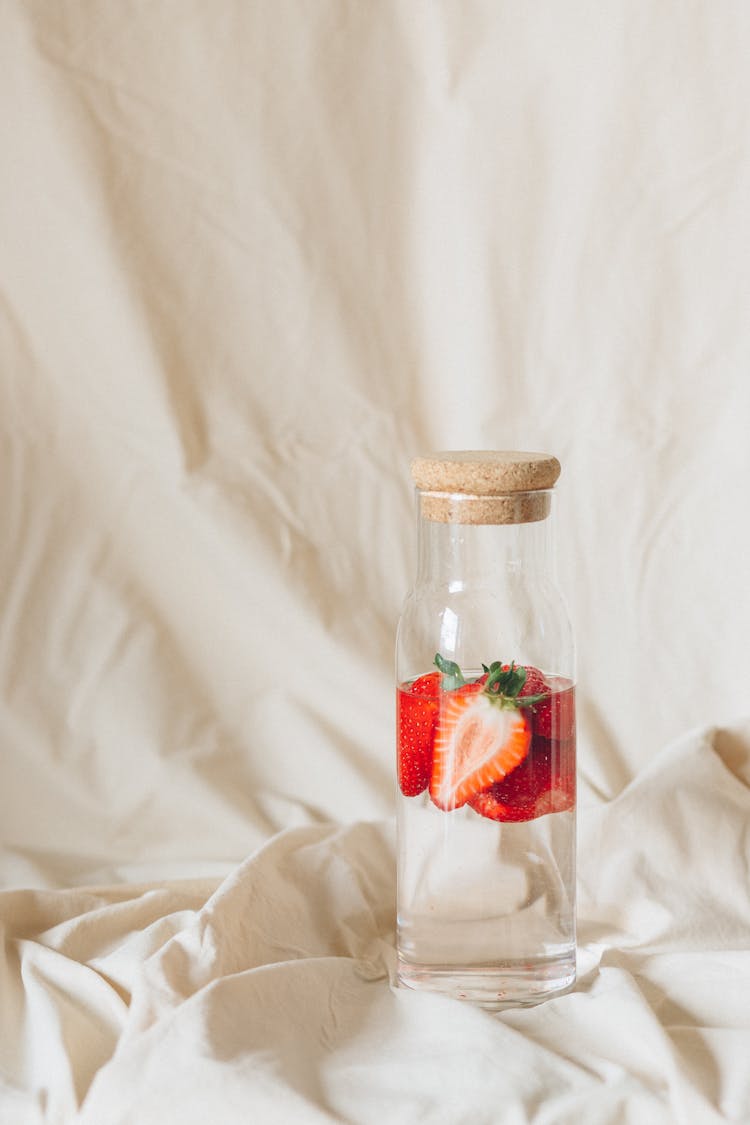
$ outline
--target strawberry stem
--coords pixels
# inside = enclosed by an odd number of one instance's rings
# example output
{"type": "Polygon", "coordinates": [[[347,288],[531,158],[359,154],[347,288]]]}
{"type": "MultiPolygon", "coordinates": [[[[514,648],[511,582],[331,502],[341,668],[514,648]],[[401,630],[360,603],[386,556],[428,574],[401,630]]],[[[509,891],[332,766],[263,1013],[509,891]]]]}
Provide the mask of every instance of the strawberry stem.
{"type": "Polygon", "coordinates": [[[521,708],[530,706],[542,700],[546,696],[540,694],[519,697],[527,678],[527,673],[525,667],[517,666],[513,660],[510,665],[504,665],[499,662],[493,662],[488,669],[488,678],[483,691],[492,701],[505,708],[521,708]]]}
{"type": "MultiPolygon", "coordinates": [[[[483,693],[499,706],[508,709],[514,708],[519,709],[529,707],[547,698],[548,693],[520,696],[527,678],[526,669],[512,661],[509,665],[495,660],[490,666],[481,664],[487,679],[483,688],[483,693]]],[[[472,681],[467,681],[458,664],[443,657],[440,653],[436,653],[434,663],[441,674],[441,690],[448,691],[455,690],[472,681]]]]}

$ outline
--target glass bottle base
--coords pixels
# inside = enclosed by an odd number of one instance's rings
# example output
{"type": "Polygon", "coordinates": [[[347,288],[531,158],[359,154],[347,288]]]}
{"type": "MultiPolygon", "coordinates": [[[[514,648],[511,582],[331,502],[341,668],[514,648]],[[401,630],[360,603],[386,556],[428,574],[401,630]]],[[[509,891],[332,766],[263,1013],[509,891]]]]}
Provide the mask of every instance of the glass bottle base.
{"type": "Polygon", "coordinates": [[[566,956],[529,961],[507,962],[501,965],[468,967],[414,964],[399,957],[398,970],[398,984],[414,990],[435,992],[450,997],[466,1001],[488,1010],[533,1006],[572,990],[576,979],[575,952],[566,956]]]}

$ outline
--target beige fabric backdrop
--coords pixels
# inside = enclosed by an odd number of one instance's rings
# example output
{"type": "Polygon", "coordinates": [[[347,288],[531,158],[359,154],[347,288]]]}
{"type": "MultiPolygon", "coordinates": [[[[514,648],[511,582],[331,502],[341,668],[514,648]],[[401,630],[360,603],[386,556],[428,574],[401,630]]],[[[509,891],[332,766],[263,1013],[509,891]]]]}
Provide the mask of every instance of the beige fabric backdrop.
{"type": "Polygon", "coordinates": [[[84,1121],[183,1121],[226,1096],[222,1120],[375,1120],[385,1082],[401,1119],[492,1120],[505,1097],[509,1121],[742,1120],[750,1105],[742,1064],[748,1041],[747,883],[750,481],[749,7],[743,3],[544,2],[77,0],[56,4],[7,0],[0,7],[0,834],[8,996],[0,1061],[10,1121],[68,1121],[124,1034],[84,1121]],[[553,451],[564,464],[559,490],[560,572],[578,634],[585,990],[531,1016],[451,1012],[462,1070],[446,1106],[397,1067],[398,1052],[443,1014],[390,991],[393,752],[392,657],[395,622],[414,567],[410,455],[441,448],[516,447],[553,451]],[[181,999],[225,978],[217,964],[159,1008],[141,978],[147,958],[168,974],[167,938],[177,934],[182,967],[203,962],[190,943],[213,891],[230,917],[252,917],[247,888],[280,905],[268,931],[313,957],[311,946],[291,936],[285,878],[262,845],[341,855],[367,886],[363,940],[338,948],[348,882],[332,898],[328,956],[364,957],[374,1000],[365,1021],[354,983],[336,978],[348,1000],[329,1056],[307,1053],[325,979],[298,993],[292,953],[288,994],[308,996],[310,1025],[287,1056],[282,1022],[257,1041],[237,1030],[252,1003],[269,1023],[273,1000],[239,991],[232,1063],[210,1068],[205,1043],[228,1043],[181,999]],[[176,1056],[159,1052],[172,1004],[185,1024],[185,1084],[201,1057],[207,1099],[165,1109],[156,1085],[176,1056]],[[630,1043],[649,1025],[661,1044],[649,1065],[602,1043],[605,1009],[630,1043]],[[621,950],[635,947],[644,969],[656,925],[668,975],[639,991],[621,950]],[[468,1043],[507,1069],[468,1098],[468,1043]],[[554,1054],[561,1027],[569,1030],[573,1063],[554,1054]],[[349,1095],[344,1063],[362,1076],[362,1098],[349,1095]],[[152,1073],[137,1110],[130,1075],[152,1073]],[[703,998],[694,1010],[681,992],[688,975],[703,998]],[[378,851],[377,873],[361,874],[368,847],[378,851]],[[683,908],[664,888],[684,882],[683,908]],[[616,1095],[600,1084],[620,1067],[616,1095]]]}

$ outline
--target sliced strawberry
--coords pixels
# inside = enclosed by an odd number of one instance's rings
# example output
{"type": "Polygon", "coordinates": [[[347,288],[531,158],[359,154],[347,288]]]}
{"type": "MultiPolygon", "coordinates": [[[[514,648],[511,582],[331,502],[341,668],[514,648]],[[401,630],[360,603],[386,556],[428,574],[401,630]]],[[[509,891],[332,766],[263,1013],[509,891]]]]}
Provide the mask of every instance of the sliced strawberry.
{"type": "Polygon", "coordinates": [[[533,820],[549,813],[567,811],[574,806],[574,797],[563,790],[549,790],[542,792],[533,805],[507,805],[498,799],[494,786],[480,794],[470,802],[472,808],[486,818],[502,822],[523,822],[533,820]]]}
{"type": "Polygon", "coordinates": [[[561,742],[575,743],[575,693],[571,682],[546,676],[536,667],[493,662],[478,679],[467,683],[459,666],[436,653],[437,670],[400,685],[397,695],[398,773],[400,789],[405,796],[419,796],[429,785],[432,802],[446,811],[470,802],[477,811],[491,819],[522,820],[571,807],[575,791],[575,755],[562,756],[561,742]],[[572,767],[562,767],[562,761],[572,761],[572,767]]]}
{"type": "Polygon", "coordinates": [[[526,821],[534,818],[534,809],[520,805],[509,805],[502,802],[493,787],[475,796],[469,803],[471,807],[483,817],[501,822],[511,822],[526,821]]]}
{"type": "MultiPolygon", "coordinates": [[[[431,776],[433,757],[433,744],[439,709],[443,678],[440,670],[422,675],[413,681],[400,685],[397,694],[397,720],[398,742],[397,768],[399,785],[402,793],[407,797],[418,796],[427,788],[431,776]]],[[[481,690],[487,678],[483,676],[479,680],[463,684],[454,690],[458,695],[471,695],[481,690]]]]}
{"type": "Polygon", "coordinates": [[[397,694],[397,714],[398,750],[397,763],[399,787],[405,796],[417,796],[427,788],[432,771],[433,739],[438,716],[440,687],[440,672],[434,672],[422,676],[410,683],[400,685],[397,694]]]}
{"type": "Polygon", "coordinates": [[[436,806],[446,811],[460,807],[483,790],[507,776],[527,755],[531,738],[531,727],[524,714],[513,704],[512,699],[500,693],[494,699],[488,692],[493,681],[491,675],[484,689],[467,692],[456,691],[445,693],[435,736],[430,795],[436,806]]]}
{"type": "Polygon", "coordinates": [[[527,757],[508,777],[494,784],[471,800],[471,807],[483,816],[500,821],[525,821],[553,812],[565,811],[574,807],[576,786],[575,767],[575,741],[563,743],[542,738],[535,734],[527,757]]]}
{"type": "Polygon", "coordinates": [[[482,691],[487,680],[487,676],[485,675],[474,681],[468,682],[455,689],[457,695],[471,695],[482,691]]]}

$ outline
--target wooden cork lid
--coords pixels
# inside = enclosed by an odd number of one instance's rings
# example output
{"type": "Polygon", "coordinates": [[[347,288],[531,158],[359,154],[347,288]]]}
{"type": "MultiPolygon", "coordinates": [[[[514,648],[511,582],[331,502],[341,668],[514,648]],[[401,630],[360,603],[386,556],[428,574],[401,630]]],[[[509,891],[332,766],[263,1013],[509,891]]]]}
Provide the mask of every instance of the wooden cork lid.
{"type": "Polygon", "coordinates": [[[450,451],[433,453],[415,459],[410,463],[414,481],[421,494],[421,510],[424,517],[432,521],[482,524],[517,523],[534,522],[546,518],[550,510],[550,491],[560,475],[560,462],[554,457],[544,453],[503,451],[450,451]]]}

